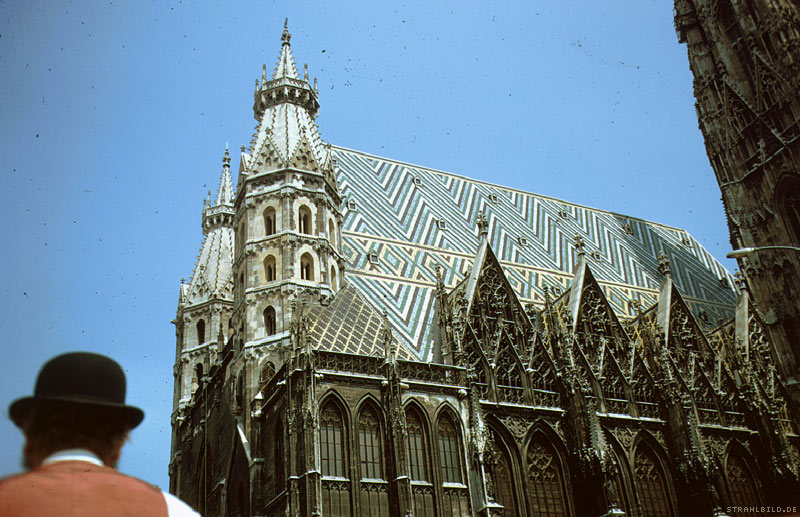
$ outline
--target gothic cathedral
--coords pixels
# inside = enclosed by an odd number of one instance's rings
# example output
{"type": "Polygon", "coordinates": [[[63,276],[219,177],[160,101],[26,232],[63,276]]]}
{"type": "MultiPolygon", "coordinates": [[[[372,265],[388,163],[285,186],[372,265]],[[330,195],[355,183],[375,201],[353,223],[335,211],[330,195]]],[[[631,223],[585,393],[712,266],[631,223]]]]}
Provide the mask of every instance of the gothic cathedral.
{"type": "Polygon", "coordinates": [[[248,147],[241,147],[235,188],[229,149],[224,152],[218,194],[205,200],[202,217],[203,243],[191,280],[181,284],[175,325],[177,336],[170,489],[206,516],[367,516],[371,517],[514,516],[662,516],[761,515],[760,506],[797,504],[800,446],[795,410],[771,349],[770,323],[756,310],[742,281],[732,276],[685,230],[323,143],[314,120],[320,107],[316,81],[297,71],[286,26],[278,61],[270,77],[265,66],[254,92],[255,133],[248,147]]]}

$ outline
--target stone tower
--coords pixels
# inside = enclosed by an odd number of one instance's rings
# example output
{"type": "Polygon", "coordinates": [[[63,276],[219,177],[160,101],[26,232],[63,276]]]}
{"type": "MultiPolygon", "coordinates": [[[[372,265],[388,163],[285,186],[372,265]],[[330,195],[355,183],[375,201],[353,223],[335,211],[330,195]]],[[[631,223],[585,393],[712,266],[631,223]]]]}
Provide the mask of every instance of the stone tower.
{"type": "Polygon", "coordinates": [[[249,149],[242,149],[235,204],[234,228],[236,234],[233,265],[234,291],[233,327],[236,335],[232,375],[236,376],[236,400],[245,400],[252,395],[263,370],[279,367],[285,357],[293,301],[299,298],[313,302],[325,303],[338,290],[345,264],[340,252],[341,203],[334,171],[335,166],[329,146],[323,143],[314,120],[319,107],[318,90],[309,83],[307,67],[302,78],[298,75],[290,45],[291,34],[285,24],[281,39],[281,48],[278,62],[270,80],[264,64],[261,80],[255,82],[254,117],[258,122],[249,149]]]}
{"type": "MultiPolygon", "coordinates": [[[[694,76],[694,90],[699,125],[704,137],[708,156],[720,186],[733,248],[771,246],[800,246],[800,49],[800,5],[790,0],[749,1],[739,0],[675,0],[675,23],[680,41],[687,44],[689,63],[694,76]]],[[[787,250],[765,250],[741,259],[739,263],[760,314],[774,343],[777,363],[791,385],[800,381],[800,252],[787,250]]]]}
{"type": "Polygon", "coordinates": [[[204,200],[202,215],[202,229],[205,236],[191,280],[181,285],[176,319],[172,321],[176,326],[177,348],[176,353],[173,416],[188,403],[203,377],[216,360],[217,352],[222,349],[229,328],[233,305],[232,254],[234,243],[233,222],[234,218],[233,191],[230,169],[231,158],[226,148],[217,196],[212,205],[210,190],[208,199],[204,200]]]}

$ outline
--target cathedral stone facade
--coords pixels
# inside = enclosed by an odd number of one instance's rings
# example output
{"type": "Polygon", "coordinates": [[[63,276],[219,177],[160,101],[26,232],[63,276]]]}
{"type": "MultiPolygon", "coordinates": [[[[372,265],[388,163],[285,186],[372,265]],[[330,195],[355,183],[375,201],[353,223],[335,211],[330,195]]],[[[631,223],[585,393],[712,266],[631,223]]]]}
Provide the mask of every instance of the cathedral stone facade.
{"type": "Polygon", "coordinates": [[[295,68],[288,29],[284,28],[278,62],[270,77],[265,68],[254,93],[255,134],[240,153],[238,179],[233,189],[229,151],[225,150],[218,194],[204,203],[202,228],[205,238],[190,282],[182,283],[175,322],[177,339],[170,489],[205,515],[425,517],[458,516],[663,516],[762,515],[761,507],[797,504],[800,446],[795,410],[770,350],[769,328],[744,287],[683,230],[322,143],[314,120],[320,106],[317,86],[295,68]]]}
{"type": "MultiPolygon", "coordinates": [[[[679,40],[687,45],[689,63],[695,78],[694,87],[699,125],[704,137],[708,155],[721,189],[733,248],[772,246],[800,246],[800,4],[790,0],[675,0],[675,22],[679,40]]],[[[767,249],[739,260],[756,307],[771,338],[779,367],[796,396],[800,395],[800,250],[767,249]]]]}

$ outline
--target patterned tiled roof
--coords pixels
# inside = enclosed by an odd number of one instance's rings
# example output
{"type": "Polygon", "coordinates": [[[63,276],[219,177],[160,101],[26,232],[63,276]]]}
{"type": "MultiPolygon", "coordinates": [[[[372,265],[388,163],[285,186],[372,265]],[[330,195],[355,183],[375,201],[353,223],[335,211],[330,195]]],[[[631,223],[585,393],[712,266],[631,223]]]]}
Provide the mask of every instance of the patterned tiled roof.
{"type": "Polygon", "coordinates": [[[645,307],[655,304],[662,278],[658,268],[658,257],[663,252],[671,262],[673,279],[694,312],[704,311],[710,321],[732,317],[735,300],[732,275],[684,230],[439,171],[417,166],[334,146],[339,187],[344,203],[343,251],[348,263],[348,279],[377,307],[385,307],[398,336],[419,360],[429,360],[433,355],[435,264],[442,266],[445,282],[450,289],[465,278],[480,245],[475,220],[482,211],[489,222],[489,242],[521,302],[542,306],[546,285],[557,294],[566,290],[572,279],[575,263],[574,243],[576,234],[583,238],[590,267],[613,309],[622,317],[634,317],[630,301],[635,300],[645,307]]]}
{"type": "MultiPolygon", "coordinates": [[[[348,285],[341,289],[329,306],[313,305],[308,308],[309,323],[308,336],[314,344],[324,344],[325,350],[384,357],[385,352],[382,340],[383,317],[377,310],[372,302],[366,301],[363,294],[353,286],[348,285]]],[[[407,347],[399,347],[397,358],[411,360],[416,358],[407,347]]]]}

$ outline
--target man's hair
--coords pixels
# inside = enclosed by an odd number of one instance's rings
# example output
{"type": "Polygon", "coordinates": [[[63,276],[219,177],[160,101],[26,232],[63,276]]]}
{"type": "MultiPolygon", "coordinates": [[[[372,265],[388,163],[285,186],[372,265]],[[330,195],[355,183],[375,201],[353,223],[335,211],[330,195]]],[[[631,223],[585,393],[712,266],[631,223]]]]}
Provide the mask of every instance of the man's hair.
{"type": "Polygon", "coordinates": [[[41,405],[31,409],[23,419],[21,427],[26,437],[25,452],[26,465],[30,468],[38,466],[46,457],[61,450],[77,448],[89,450],[98,456],[105,464],[114,466],[117,454],[127,437],[130,427],[123,417],[107,410],[92,407],[59,403],[41,405]]]}

